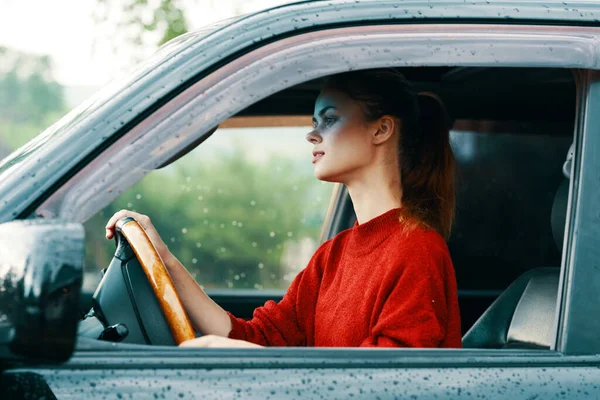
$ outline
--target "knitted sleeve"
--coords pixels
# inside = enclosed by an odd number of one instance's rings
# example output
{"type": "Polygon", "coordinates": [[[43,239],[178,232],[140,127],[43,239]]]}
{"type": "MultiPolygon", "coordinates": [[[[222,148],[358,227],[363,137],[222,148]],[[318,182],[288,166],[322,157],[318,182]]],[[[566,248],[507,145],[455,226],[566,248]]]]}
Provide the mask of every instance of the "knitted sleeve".
{"type": "Polygon", "coordinates": [[[315,253],[305,269],[298,274],[279,303],[270,300],[254,311],[252,320],[247,321],[228,313],[232,324],[232,329],[229,334],[229,338],[243,340],[265,346],[307,346],[307,334],[312,328],[314,324],[314,313],[322,275],[323,267],[329,252],[330,242],[325,242],[315,253]]]}
{"type": "Polygon", "coordinates": [[[416,347],[421,348],[438,347],[444,338],[448,315],[445,284],[447,263],[451,262],[449,256],[441,252],[431,253],[430,249],[417,245],[410,253],[410,258],[399,260],[398,264],[390,272],[389,287],[382,291],[384,295],[380,302],[381,306],[379,313],[368,337],[361,343],[360,347],[416,347]]]}

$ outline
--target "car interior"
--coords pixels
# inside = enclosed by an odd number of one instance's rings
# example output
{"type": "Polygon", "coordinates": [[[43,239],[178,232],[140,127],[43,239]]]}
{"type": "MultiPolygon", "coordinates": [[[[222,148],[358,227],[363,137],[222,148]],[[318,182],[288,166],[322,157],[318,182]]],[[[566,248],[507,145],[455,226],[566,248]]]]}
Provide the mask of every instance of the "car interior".
{"type": "MultiPolygon", "coordinates": [[[[576,107],[576,73],[568,69],[544,68],[442,67],[408,67],[397,69],[410,80],[416,90],[436,93],[446,105],[451,121],[451,139],[458,165],[457,186],[457,207],[455,225],[448,243],[457,277],[464,347],[499,349],[511,348],[548,349],[552,347],[554,323],[569,190],[569,177],[576,107]]],[[[175,344],[144,275],[139,272],[139,263],[121,236],[114,258],[95,294],[85,292],[81,307],[90,311],[80,325],[80,335],[87,337],[118,341],[117,325],[126,324],[130,333],[124,343],[171,345],[175,344]]],[[[320,79],[303,83],[274,94],[241,111],[234,118],[312,115],[314,102],[321,85],[320,79]]],[[[221,290],[208,293],[216,302],[236,316],[250,318],[254,309],[270,299],[279,300],[283,294],[261,293],[239,295],[232,291],[221,290]]],[[[332,222],[328,230],[323,231],[323,239],[328,239],[354,224],[355,216],[349,194],[342,189],[328,217],[332,222]]],[[[167,163],[182,156],[206,139],[202,137],[167,163]]]]}

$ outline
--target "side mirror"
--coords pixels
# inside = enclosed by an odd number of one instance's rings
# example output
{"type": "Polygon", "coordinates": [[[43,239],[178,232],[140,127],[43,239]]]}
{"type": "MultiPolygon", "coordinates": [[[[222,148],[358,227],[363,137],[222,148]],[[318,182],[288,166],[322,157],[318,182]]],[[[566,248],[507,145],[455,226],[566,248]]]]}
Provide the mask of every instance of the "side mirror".
{"type": "Polygon", "coordinates": [[[31,359],[37,362],[58,362],[67,360],[73,351],[79,314],[78,306],[83,274],[84,244],[84,230],[81,224],[61,222],[49,220],[23,220],[0,224],[0,364],[4,365],[31,359]]]}

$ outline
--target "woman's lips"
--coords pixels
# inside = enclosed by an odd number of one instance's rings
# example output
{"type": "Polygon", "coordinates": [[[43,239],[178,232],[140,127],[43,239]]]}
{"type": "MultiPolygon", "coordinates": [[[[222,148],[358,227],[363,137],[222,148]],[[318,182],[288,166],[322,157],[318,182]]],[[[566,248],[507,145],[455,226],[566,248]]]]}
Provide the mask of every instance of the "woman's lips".
{"type": "Polygon", "coordinates": [[[315,164],[324,154],[324,152],[316,151],[314,153],[313,151],[313,156],[312,163],[315,164]]]}

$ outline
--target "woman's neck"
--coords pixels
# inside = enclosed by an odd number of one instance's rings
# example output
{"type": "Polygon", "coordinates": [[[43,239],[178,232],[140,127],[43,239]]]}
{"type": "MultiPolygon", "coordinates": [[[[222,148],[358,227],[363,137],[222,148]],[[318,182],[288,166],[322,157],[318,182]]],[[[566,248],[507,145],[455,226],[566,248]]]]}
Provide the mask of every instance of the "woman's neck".
{"type": "Polygon", "coordinates": [[[398,169],[391,169],[387,164],[379,164],[378,167],[370,171],[366,171],[362,176],[352,180],[346,184],[352,201],[357,218],[358,223],[362,224],[394,208],[398,208],[402,207],[402,193],[400,181],[400,174],[398,169]]]}

